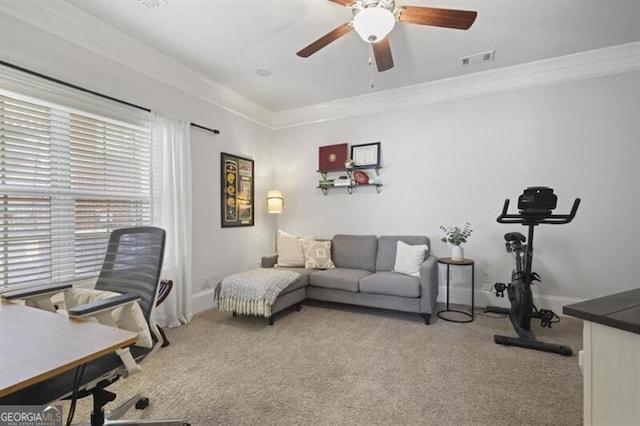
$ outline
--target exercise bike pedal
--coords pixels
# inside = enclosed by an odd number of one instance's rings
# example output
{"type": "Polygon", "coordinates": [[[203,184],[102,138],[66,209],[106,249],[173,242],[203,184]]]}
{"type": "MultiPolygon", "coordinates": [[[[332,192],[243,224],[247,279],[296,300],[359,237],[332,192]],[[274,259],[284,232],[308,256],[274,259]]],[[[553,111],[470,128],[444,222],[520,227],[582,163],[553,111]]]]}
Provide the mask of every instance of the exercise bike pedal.
{"type": "Polygon", "coordinates": [[[493,287],[495,288],[496,293],[496,297],[504,297],[504,292],[506,291],[507,287],[508,286],[504,283],[495,283],[493,287]]]}
{"type": "Polygon", "coordinates": [[[543,309],[538,310],[538,314],[541,320],[541,327],[546,328],[544,327],[552,328],[553,319],[556,317],[556,313],[551,310],[543,309]]]}

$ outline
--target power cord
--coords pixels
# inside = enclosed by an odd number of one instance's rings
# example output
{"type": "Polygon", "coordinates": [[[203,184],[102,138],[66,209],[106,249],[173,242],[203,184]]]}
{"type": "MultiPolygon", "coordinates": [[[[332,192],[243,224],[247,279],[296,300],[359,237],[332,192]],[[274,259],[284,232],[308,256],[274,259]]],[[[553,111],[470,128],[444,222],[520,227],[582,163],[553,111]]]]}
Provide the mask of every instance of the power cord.
{"type": "Polygon", "coordinates": [[[70,409],[67,419],[66,426],[70,426],[73,420],[75,412],[78,396],[79,387],[83,376],[86,364],[82,364],[84,365],[77,367],[75,372],[73,384],[73,390],[71,402],[70,409]]]}

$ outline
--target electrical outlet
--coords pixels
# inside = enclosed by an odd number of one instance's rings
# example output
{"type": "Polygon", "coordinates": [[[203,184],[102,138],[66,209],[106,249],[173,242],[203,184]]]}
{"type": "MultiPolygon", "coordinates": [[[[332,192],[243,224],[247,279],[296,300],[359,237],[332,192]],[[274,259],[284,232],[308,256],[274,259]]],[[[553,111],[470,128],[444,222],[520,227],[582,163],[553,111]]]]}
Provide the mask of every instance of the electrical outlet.
{"type": "Polygon", "coordinates": [[[482,271],[481,274],[481,282],[484,284],[489,284],[491,281],[491,274],[487,271],[482,271]]]}
{"type": "Polygon", "coordinates": [[[213,276],[209,276],[205,277],[202,277],[201,280],[201,289],[203,290],[213,288],[215,284],[213,276]]]}

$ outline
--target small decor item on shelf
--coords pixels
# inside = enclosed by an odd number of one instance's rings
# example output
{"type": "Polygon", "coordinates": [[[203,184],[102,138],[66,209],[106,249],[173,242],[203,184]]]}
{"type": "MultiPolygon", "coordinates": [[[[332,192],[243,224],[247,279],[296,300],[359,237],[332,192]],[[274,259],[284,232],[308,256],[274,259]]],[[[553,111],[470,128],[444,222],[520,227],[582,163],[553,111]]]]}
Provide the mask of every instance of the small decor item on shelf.
{"type": "Polygon", "coordinates": [[[334,186],[338,187],[341,186],[348,186],[351,184],[351,180],[347,177],[349,176],[340,176],[339,178],[334,180],[334,186]]]}
{"type": "Polygon", "coordinates": [[[357,170],[353,172],[353,178],[358,185],[365,185],[369,184],[369,176],[365,172],[358,170],[357,170]]]}
{"type": "Polygon", "coordinates": [[[345,168],[349,170],[349,169],[353,169],[354,165],[354,160],[350,158],[345,161],[345,168]]]}
{"type": "Polygon", "coordinates": [[[443,242],[452,244],[452,251],[451,260],[464,260],[463,250],[460,244],[466,243],[472,232],[471,225],[467,222],[462,228],[457,226],[450,226],[446,227],[441,225],[440,229],[445,233],[441,240],[443,242]]]}

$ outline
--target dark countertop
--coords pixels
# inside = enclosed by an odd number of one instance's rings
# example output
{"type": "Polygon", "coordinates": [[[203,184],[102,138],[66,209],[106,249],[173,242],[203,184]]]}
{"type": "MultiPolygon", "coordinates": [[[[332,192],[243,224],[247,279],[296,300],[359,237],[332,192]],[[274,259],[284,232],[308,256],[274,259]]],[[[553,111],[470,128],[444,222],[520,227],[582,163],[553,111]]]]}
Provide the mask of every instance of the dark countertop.
{"type": "Polygon", "coordinates": [[[578,318],[634,333],[640,334],[640,288],[569,305],[563,307],[563,313],[578,318]]]}

